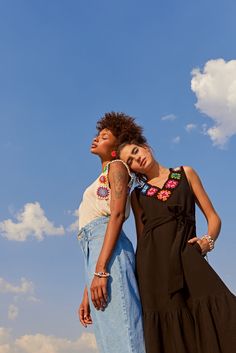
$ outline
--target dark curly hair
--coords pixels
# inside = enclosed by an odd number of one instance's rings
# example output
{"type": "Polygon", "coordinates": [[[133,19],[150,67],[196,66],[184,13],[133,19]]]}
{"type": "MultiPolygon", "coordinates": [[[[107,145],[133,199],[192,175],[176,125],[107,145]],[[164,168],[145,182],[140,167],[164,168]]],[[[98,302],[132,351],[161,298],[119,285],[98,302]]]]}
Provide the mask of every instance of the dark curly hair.
{"type": "Polygon", "coordinates": [[[105,113],[103,117],[97,122],[96,128],[99,134],[104,128],[110,130],[117,139],[117,147],[124,143],[129,143],[134,140],[138,142],[139,145],[146,144],[146,139],[143,135],[143,128],[136,123],[134,118],[121,112],[111,112],[105,113]]]}

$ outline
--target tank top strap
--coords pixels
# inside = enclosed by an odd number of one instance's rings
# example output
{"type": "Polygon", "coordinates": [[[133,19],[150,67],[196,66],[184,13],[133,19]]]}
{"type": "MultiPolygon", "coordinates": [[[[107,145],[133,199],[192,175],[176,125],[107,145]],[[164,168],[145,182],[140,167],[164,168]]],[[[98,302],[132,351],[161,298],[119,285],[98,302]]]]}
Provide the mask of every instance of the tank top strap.
{"type": "Polygon", "coordinates": [[[122,160],[120,159],[115,159],[117,160],[113,160],[108,163],[105,168],[104,172],[107,174],[108,174],[110,164],[117,162],[120,162],[125,166],[130,177],[133,178],[133,177],[132,173],[131,173],[129,168],[127,164],[122,160]]]}
{"type": "Polygon", "coordinates": [[[128,184],[128,187],[131,188],[133,184],[135,177],[135,176],[132,172],[131,173],[129,168],[128,166],[123,160],[119,159],[115,159],[115,160],[110,161],[106,166],[103,173],[107,176],[107,180],[108,178],[109,167],[112,163],[119,162],[120,162],[125,166],[130,177],[130,180],[128,184]]]}

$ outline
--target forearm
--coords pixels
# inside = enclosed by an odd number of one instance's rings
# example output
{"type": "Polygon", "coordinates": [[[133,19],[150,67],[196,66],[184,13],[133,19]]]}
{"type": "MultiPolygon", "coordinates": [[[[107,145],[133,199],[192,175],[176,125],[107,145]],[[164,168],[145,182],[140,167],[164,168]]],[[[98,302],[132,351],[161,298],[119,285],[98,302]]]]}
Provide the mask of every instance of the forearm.
{"type": "Polygon", "coordinates": [[[216,240],[220,232],[221,226],[221,221],[219,216],[215,213],[210,216],[209,215],[207,222],[208,220],[208,227],[207,234],[211,236],[214,239],[212,240],[216,240]]]}
{"type": "Polygon", "coordinates": [[[124,213],[122,212],[117,212],[112,214],[109,221],[104,239],[103,245],[99,256],[97,262],[95,271],[98,272],[102,272],[106,271],[106,268],[109,261],[112,255],[113,251],[115,247],[120,234],[125,217],[124,213]]]}

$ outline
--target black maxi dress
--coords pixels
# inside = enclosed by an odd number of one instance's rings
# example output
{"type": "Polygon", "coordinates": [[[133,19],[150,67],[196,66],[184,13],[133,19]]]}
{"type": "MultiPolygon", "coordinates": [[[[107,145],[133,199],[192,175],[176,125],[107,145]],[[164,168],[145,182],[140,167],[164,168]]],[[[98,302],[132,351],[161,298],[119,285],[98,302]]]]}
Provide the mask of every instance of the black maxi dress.
{"type": "Polygon", "coordinates": [[[154,187],[144,181],[140,183],[135,192],[143,210],[142,218],[144,225],[143,233],[138,241],[136,256],[137,275],[143,309],[144,333],[147,353],[236,353],[236,299],[202,255],[200,247],[197,243],[193,245],[186,242],[196,235],[195,222],[195,200],[184,171],[183,166],[175,169],[170,169],[169,177],[162,188],[154,187]]]}

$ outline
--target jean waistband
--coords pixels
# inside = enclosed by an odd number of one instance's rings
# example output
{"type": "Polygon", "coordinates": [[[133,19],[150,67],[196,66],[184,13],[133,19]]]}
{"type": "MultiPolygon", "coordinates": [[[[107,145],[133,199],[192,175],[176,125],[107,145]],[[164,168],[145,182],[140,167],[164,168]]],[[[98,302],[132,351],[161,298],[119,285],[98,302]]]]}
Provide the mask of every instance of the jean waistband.
{"type": "Polygon", "coordinates": [[[109,222],[110,218],[111,217],[106,216],[102,216],[102,217],[97,218],[94,220],[93,220],[80,229],[77,236],[78,236],[78,239],[82,238],[85,234],[87,234],[97,226],[101,225],[102,224],[107,224],[109,222]]]}

